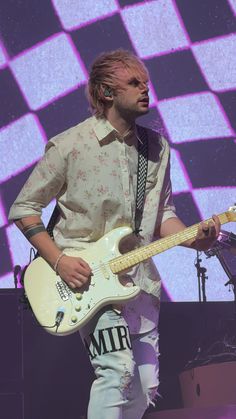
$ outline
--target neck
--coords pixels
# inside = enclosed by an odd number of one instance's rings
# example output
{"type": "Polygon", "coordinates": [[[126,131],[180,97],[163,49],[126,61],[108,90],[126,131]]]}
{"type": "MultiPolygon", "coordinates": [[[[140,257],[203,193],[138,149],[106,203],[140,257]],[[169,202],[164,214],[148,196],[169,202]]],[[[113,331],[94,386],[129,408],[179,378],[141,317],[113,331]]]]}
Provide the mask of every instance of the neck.
{"type": "Polygon", "coordinates": [[[110,109],[109,109],[106,114],[106,118],[115,129],[122,135],[123,135],[135,125],[135,119],[128,118],[124,118],[124,117],[112,111],[114,110],[110,109]]]}

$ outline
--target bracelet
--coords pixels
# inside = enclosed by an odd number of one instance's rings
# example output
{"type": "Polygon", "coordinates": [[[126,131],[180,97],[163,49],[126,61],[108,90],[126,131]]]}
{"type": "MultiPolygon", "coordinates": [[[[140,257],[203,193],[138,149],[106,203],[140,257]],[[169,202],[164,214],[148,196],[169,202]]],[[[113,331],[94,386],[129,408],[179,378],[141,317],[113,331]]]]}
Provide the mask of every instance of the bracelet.
{"type": "Polygon", "coordinates": [[[64,256],[65,256],[67,255],[63,252],[61,252],[57,258],[55,263],[53,267],[53,268],[57,275],[58,275],[58,274],[57,270],[60,259],[64,256]]]}

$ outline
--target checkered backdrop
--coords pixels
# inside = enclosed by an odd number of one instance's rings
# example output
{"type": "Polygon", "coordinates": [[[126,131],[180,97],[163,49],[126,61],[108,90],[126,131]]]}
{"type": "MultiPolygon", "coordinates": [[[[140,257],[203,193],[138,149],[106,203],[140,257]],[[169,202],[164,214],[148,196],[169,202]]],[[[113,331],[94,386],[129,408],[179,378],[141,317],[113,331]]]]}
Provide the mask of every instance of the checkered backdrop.
{"type": "MultiPolygon", "coordinates": [[[[166,133],[172,147],[172,177],[175,202],[178,213],[186,224],[190,225],[215,213],[223,212],[236,201],[235,168],[236,93],[236,0],[157,0],[151,1],[112,0],[0,0],[0,125],[0,150],[1,156],[0,179],[0,242],[1,250],[0,273],[0,288],[14,287],[12,270],[15,264],[25,265],[29,258],[29,245],[13,224],[9,224],[7,218],[8,210],[21,187],[44,151],[45,144],[49,138],[90,116],[84,90],[91,62],[101,52],[122,47],[134,51],[145,63],[151,76],[151,109],[149,114],[142,119],[143,124],[166,133]]],[[[163,279],[165,298],[177,301],[189,301],[198,299],[196,272],[194,265],[196,252],[183,248],[175,248],[154,258],[163,279]]],[[[231,300],[233,296],[224,285],[227,278],[215,257],[207,260],[203,254],[203,262],[208,272],[207,291],[207,300],[231,300]]],[[[44,222],[48,219],[54,203],[44,210],[44,222]]],[[[235,232],[235,226],[230,224],[225,228],[235,232]]]]}

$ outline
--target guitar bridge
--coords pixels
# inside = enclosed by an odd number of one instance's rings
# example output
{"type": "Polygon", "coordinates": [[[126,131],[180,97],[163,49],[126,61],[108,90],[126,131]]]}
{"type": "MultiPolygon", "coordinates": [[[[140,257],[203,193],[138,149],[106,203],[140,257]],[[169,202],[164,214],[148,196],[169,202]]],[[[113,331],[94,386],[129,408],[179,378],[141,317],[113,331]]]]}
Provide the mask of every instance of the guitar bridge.
{"type": "Polygon", "coordinates": [[[62,281],[56,281],[56,287],[61,299],[64,301],[70,300],[69,299],[72,294],[72,292],[68,286],[62,281]]]}

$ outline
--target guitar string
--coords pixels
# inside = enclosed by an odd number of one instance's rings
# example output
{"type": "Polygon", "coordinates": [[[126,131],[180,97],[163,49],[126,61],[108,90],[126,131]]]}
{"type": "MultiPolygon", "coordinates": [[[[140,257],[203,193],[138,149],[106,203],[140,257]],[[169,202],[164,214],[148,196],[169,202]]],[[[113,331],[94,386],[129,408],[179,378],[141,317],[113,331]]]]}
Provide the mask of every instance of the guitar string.
{"type": "MultiPolygon", "coordinates": [[[[122,254],[107,262],[103,262],[103,263],[99,265],[95,265],[93,272],[99,271],[102,266],[106,267],[110,265],[119,263],[121,259],[125,259],[133,257],[135,258],[136,255],[137,259],[140,254],[150,251],[149,250],[149,246],[158,247],[160,247],[160,250],[162,250],[163,244],[162,243],[158,243],[159,241],[156,242],[146,246],[139,249],[132,250],[131,252],[127,252],[126,254],[122,255],[122,254]],[[132,254],[133,252],[134,254],[134,255],[132,254]]],[[[147,258],[152,257],[152,255],[147,255],[146,254],[147,258]]],[[[188,237],[182,236],[184,238],[183,242],[188,237]]],[[[167,246],[165,250],[168,250],[167,246]]]]}
{"type": "MultiPolygon", "coordinates": [[[[152,243],[139,249],[136,249],[124,255],[121,255],[111,261],[111,264],[117,265],[122,263],[122,258],[126,259],[130,257],[133,257],[137,259],[144,253],[147,252],[147,258],[151,257],[176,245],[180,244],[193,236],[197,231],[199,224],[197,224],[186,228],[185,233],[181,232],[178,233],[159,240],[152,243]],[[181,236],[181,240],[179,240],[179,236],[181,236]]],[[[228,220],[224,212],[223,214],[220,214],[221,222],[222,224],[228,221],[228,220]]],[[[206,220],[206,222],[208,221],[210,220],[206,220]]],[[[129,262],[127,265],[129,266],[129,262]]]]}
{"type": "MultiPolygon", "coordinates": [[[[116,271],[116,265],[124,266],[123,270],[136,265],[140,262],[139,258],[141,257],[141,261],[148,259],[156,255],[177,245],[182,243],[193,236],[193,234],[197,232],[198,227],[200,223],[195,224],[195,225],[188,227],[184,230],[180,232],[167,237],[156,241],[145,246],[120,255],[111,260],[95,266],[92,272],[96,273],[100,271],[102,267],[109,267],[112,271],[112,266],[116,271]],[[179,240],[179,236],[181,236],[181,240],[179,240]],[[146,253],[145,257],[142,255],[146,253]],[[133,261],[131,260],[133,257],[133,261]]],[[[219,217],[222,224],[228,222],[228,219],[226,213],[221,213],[219,217]]],[[[209,222],[212,218],[204,221],[209,222]]],[[[119,272],[114,272],[114,274],[119,273],[119,272]]]]}
{"type": "MultiPolygon", "coordinates": [[[[102,266],[107,267],[108,265],[112,271],[112,265],[114,265],[113,268],[114,270],[115,265],[124,265],[124,268],[132,267],[140,262],[139,259],[141,255],[141,261],[143,261],[174,246],[180,244],[188,239],[192,237],[193,233],[196,233],[200,223],[191,226],[186,228],[185,233],[183,231],[159,240],[152,243],[143,247],[130,251],[123,255],[120,255],[111,260],[100,265],[96,265],[92,272],[98,272],[102,266]],[[133,258],[134,262],[127,260],[128,258],[133,258]],[[144,259],[142,255],[146,253],[145,257],[144,259]],[[181,240],[179,242],[179,236],[181,236],[181,240]]],[[[221,218],[221,223],[225,223],[228,221],[227,217],[225,213],[219,215],[220,220],[221,218]]],[[[210,219],[205,221],[206,222],[210,221],[210,219]]]]}
{"type": "MultiPolygon", "coordinates": [[[[99,271],[103,267],[109,266],[111,270],[116,268],[117,265],[124,266],[124,269],[134,266],[140,262],[150,258],[153,256],[158,254],[178,244],[179,244],[192,237],[192,231],[191,234],[182,234],[182,240],[180,242],[176,240],[176,238],[168,239],[170,240],[161,241],[161,243],[158,241],[146,246],[139,249],[136,249],[132,251],[122,255],[122,254],[107,262],[103,262],[103,263],[99,265],[95,265],[93,272],[95,273],[99,271]],[[141,257],[141,261],[139,260],[141,257]]],[[[118,272],[113,272],[116,273],[118,272]]]]}

